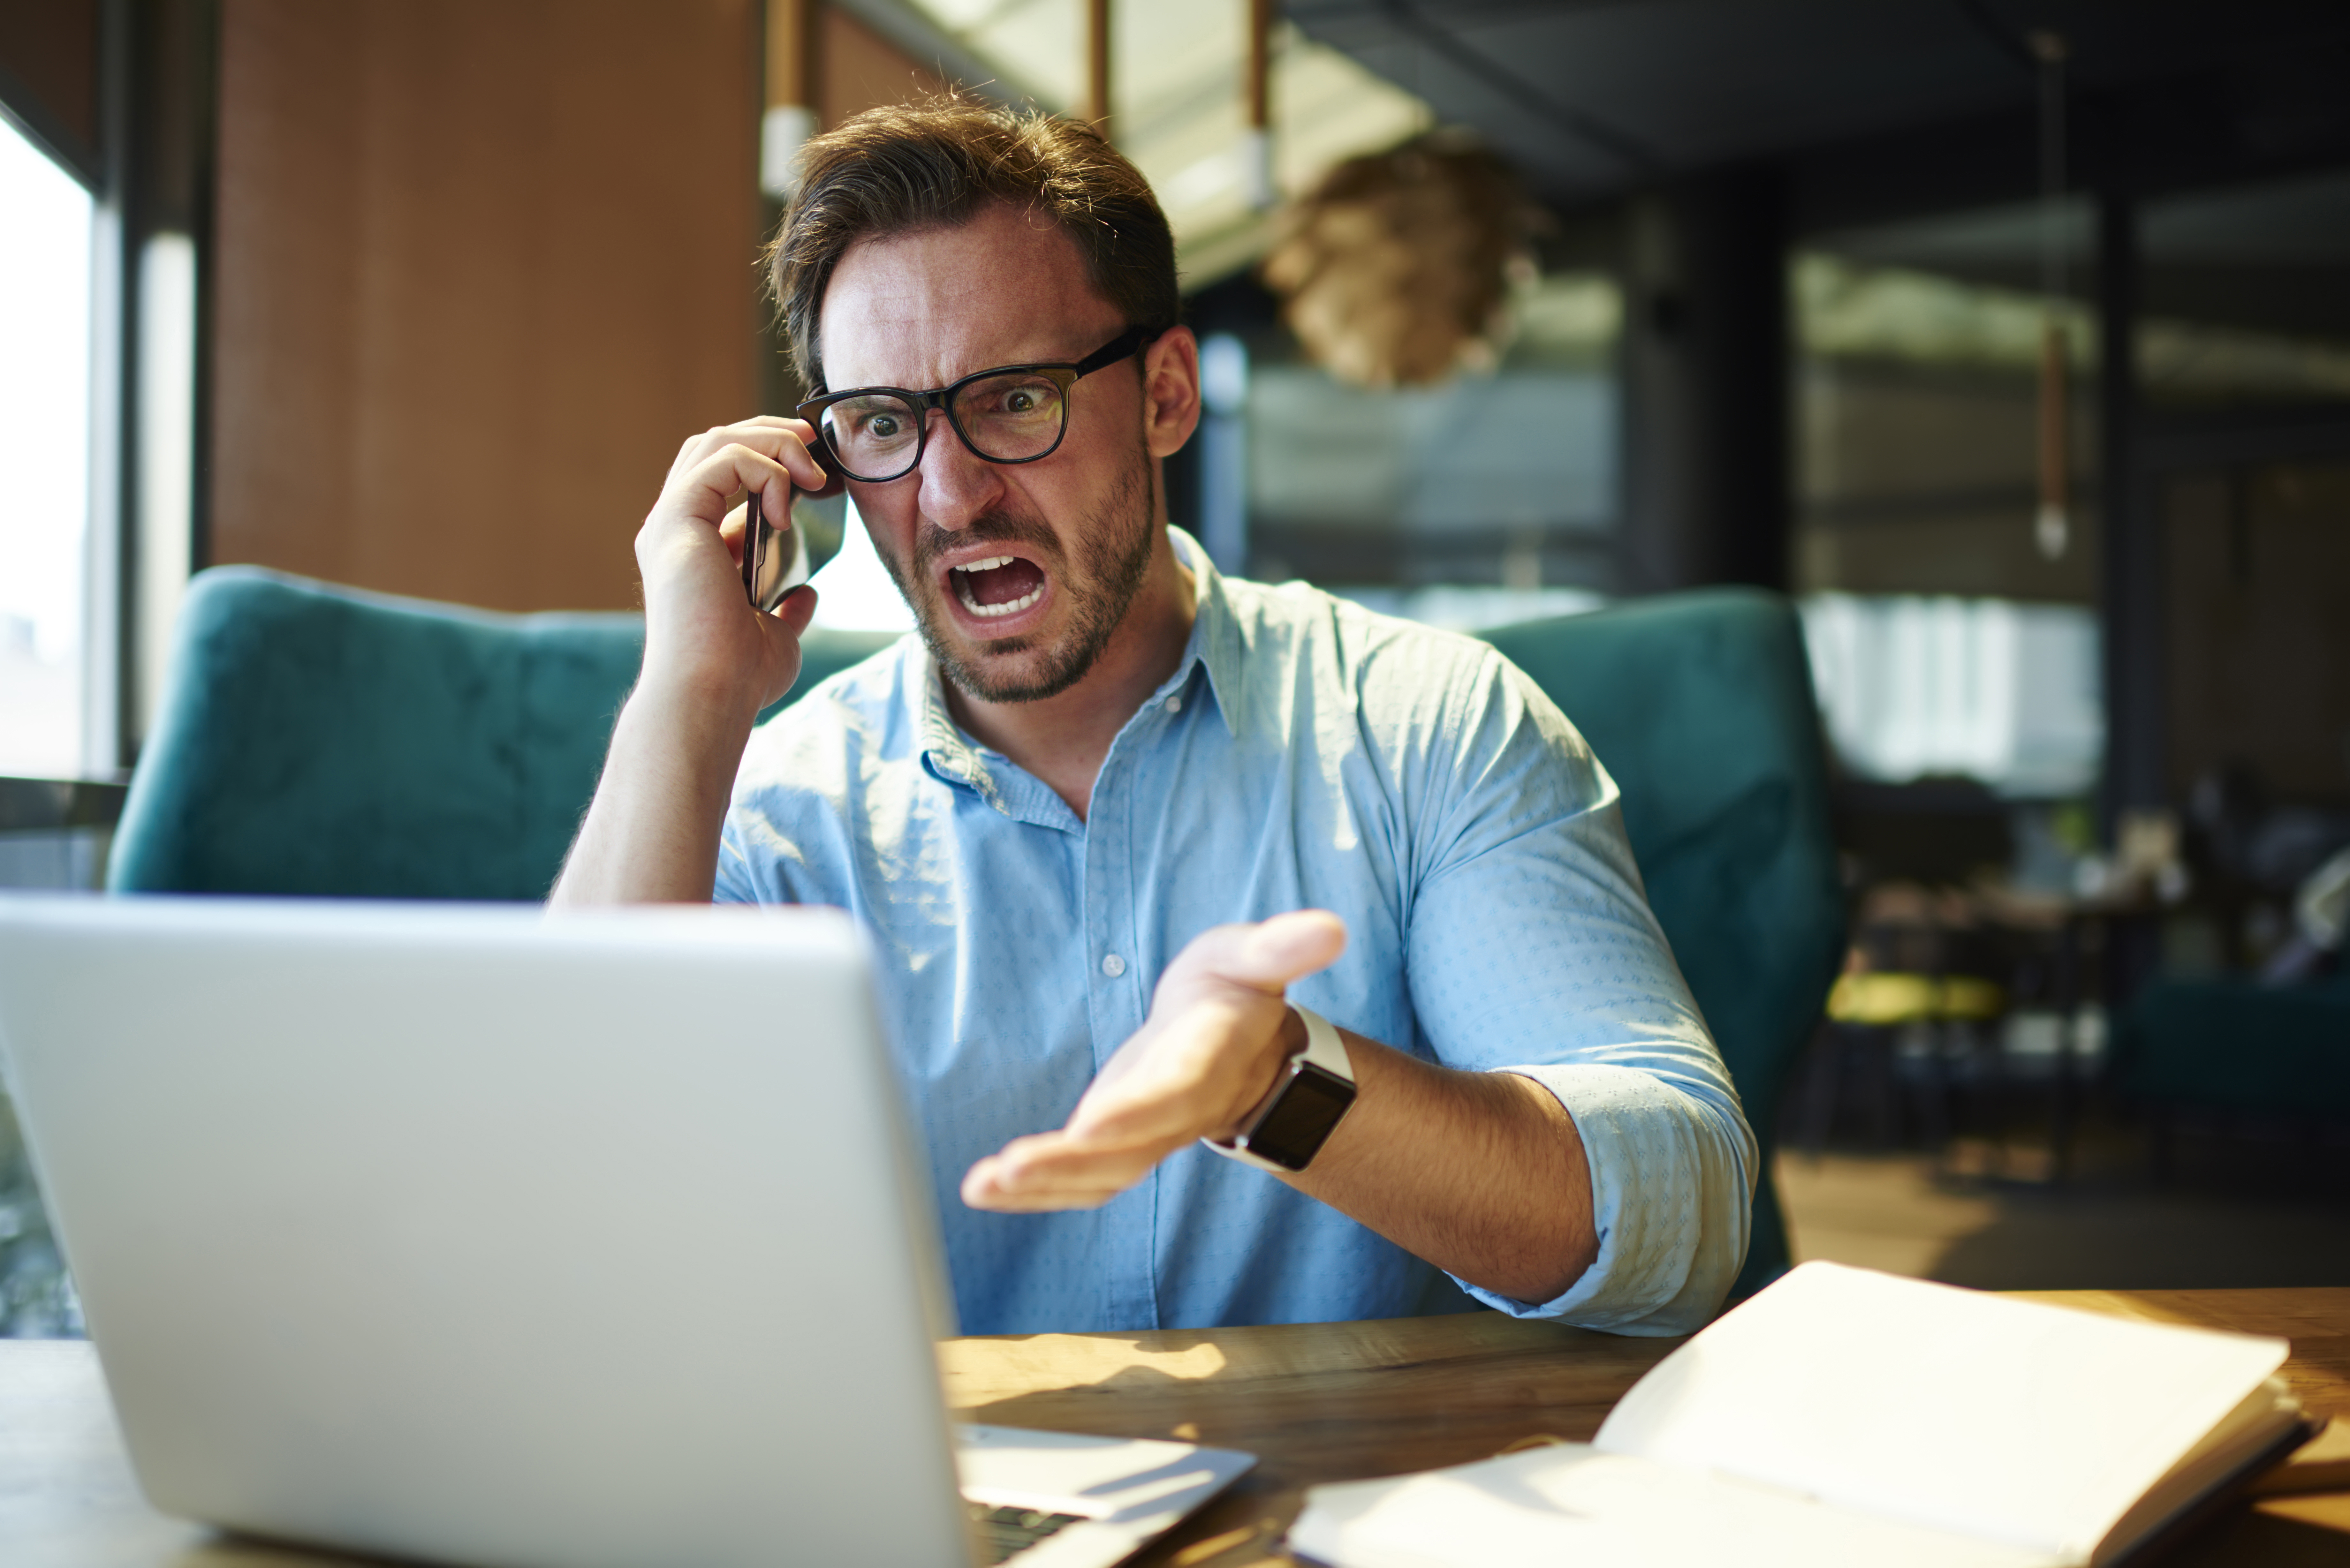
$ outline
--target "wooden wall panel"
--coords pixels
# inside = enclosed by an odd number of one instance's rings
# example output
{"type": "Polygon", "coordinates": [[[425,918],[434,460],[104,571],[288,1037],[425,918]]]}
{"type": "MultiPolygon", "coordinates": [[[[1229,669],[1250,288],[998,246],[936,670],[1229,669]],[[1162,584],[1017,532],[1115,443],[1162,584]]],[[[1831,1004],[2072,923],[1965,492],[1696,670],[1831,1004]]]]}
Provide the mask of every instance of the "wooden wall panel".
{"type": "Polygon", "coordinates": [[[97,0],[33,0],[29,3],[0,3],[0,68],[15,90],[27,95],[38,108],[19,105],[27,113],[39,112],[78,143],[77,152],[95,152],[99,139],[99,7],[97,0]]]}
{"type": "Polygon", "coordinates": [[[758,30],[754,0],[228,0],[224,6],[214,304],[212,560],[256,563],[374,588],[505,608],[621,607],[639,602],[630,539],[685,434],[753,410],[756,358],[758,30]]]}

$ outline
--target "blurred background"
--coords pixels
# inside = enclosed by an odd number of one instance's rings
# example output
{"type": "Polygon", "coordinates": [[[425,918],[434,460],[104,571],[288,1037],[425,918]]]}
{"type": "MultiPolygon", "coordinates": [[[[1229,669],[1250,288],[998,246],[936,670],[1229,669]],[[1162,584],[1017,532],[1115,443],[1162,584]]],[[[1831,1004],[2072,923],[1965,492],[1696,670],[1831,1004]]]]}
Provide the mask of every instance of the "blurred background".
{"type": "MultiPolygon", "coordinates": [[[[1757,586],[1797,603],[1831,760],[1851,950],[1777,1130],[1795,1251],[1982,1285],[2350,1284],[2350,982],[2337,964],[2350,889],[2350,24],[2336,0],[0,0],[0,887],[92,888],[167,674],[172,621],[191,571],[233,562],[498,610],[634,608],[631,536],[683,432],[797,400],[756,274],[806,135],[868,107],[944,88],[1097,119],[1152,181],[1175,226],[1210,412],[1167,476],[1171,513],[1231,572],[1313,581],[1387,612],[1471,630],[1712,584],[1757,586]]],[[[0,1327],[54,1333],[76,1324],[13,1134],[0,1130],[0,1327]]],[[[827,626],[888,630],[905,616],[853,522],[818,580],[827,626]]]]}

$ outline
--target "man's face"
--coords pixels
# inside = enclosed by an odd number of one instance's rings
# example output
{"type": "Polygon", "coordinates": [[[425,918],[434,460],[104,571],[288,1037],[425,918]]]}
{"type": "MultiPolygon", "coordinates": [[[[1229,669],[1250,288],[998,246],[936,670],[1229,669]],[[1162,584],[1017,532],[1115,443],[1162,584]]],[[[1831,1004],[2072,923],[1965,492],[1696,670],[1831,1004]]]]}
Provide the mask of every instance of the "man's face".
{"type": "MultiPolygon", "coordinates": [[[[979,459],[933,411],[922,461],[913,472],[889,483],[849,484],[879,553],[910,602],[941,670],[969,696],[996,702],[1049,698],[1080,680],[1110,640],[1148,575],[1157,534],[1141,376],[1131,363],[1107,367],[1072,387],[1066,435],[1053,454],[1031,463],[1001,466],[979,459]]],[[[994,206],[962,226],[857,243],[841,257],[827,289],[820,323],[827,387],[936,388],[996,365],[1077,361],[1118,336],[1128,324],[1091,286],[1077,246],[1050,221],[994,206]]]]}

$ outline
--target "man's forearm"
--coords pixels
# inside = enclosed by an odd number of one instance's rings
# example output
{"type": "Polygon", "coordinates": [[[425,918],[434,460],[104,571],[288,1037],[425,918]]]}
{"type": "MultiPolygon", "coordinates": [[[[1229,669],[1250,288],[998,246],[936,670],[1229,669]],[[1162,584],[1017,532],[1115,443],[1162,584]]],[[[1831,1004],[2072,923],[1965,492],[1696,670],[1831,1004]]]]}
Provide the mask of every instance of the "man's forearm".
{"type": "Polygon", "coordinates": [[[1546,1087],[1515,1074],[1465,1072],[1432,1065],[1349,1032],[1344,1034],[1358,1085],[1358,1099],[1306,1172],[1287,1180],[1463,1281],[1521,1301],[1541,1303],[1565,1293],[1597,1256],[1591,1181],[1583,1143],[1573,1119],[1546,1087]]]}
{"type": "Polygon", "coordinates": [[[639,682],[619,716],[603,776],[549,901],[556,906],[656,902],[708,902],[713,888],[720,834],[736,772],[750,732],[751,718],[732,716],[723,706],[639,682]]]}

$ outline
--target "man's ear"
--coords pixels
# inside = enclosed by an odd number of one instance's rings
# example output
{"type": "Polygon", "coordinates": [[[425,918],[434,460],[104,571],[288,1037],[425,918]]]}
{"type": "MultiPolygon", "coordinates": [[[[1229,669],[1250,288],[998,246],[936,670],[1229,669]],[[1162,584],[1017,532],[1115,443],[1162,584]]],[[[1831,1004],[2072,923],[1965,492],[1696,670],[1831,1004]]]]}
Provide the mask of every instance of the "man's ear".
{"type": "Polygon", "coordinates": [[[1146,447],[1154,458],[1166,458],[1182,448],[1196,428],[1201,412],[1198,342],[1191,328],[1178,326],[1162,334],[1146,349],[1142,363],[1146,447]]]}

